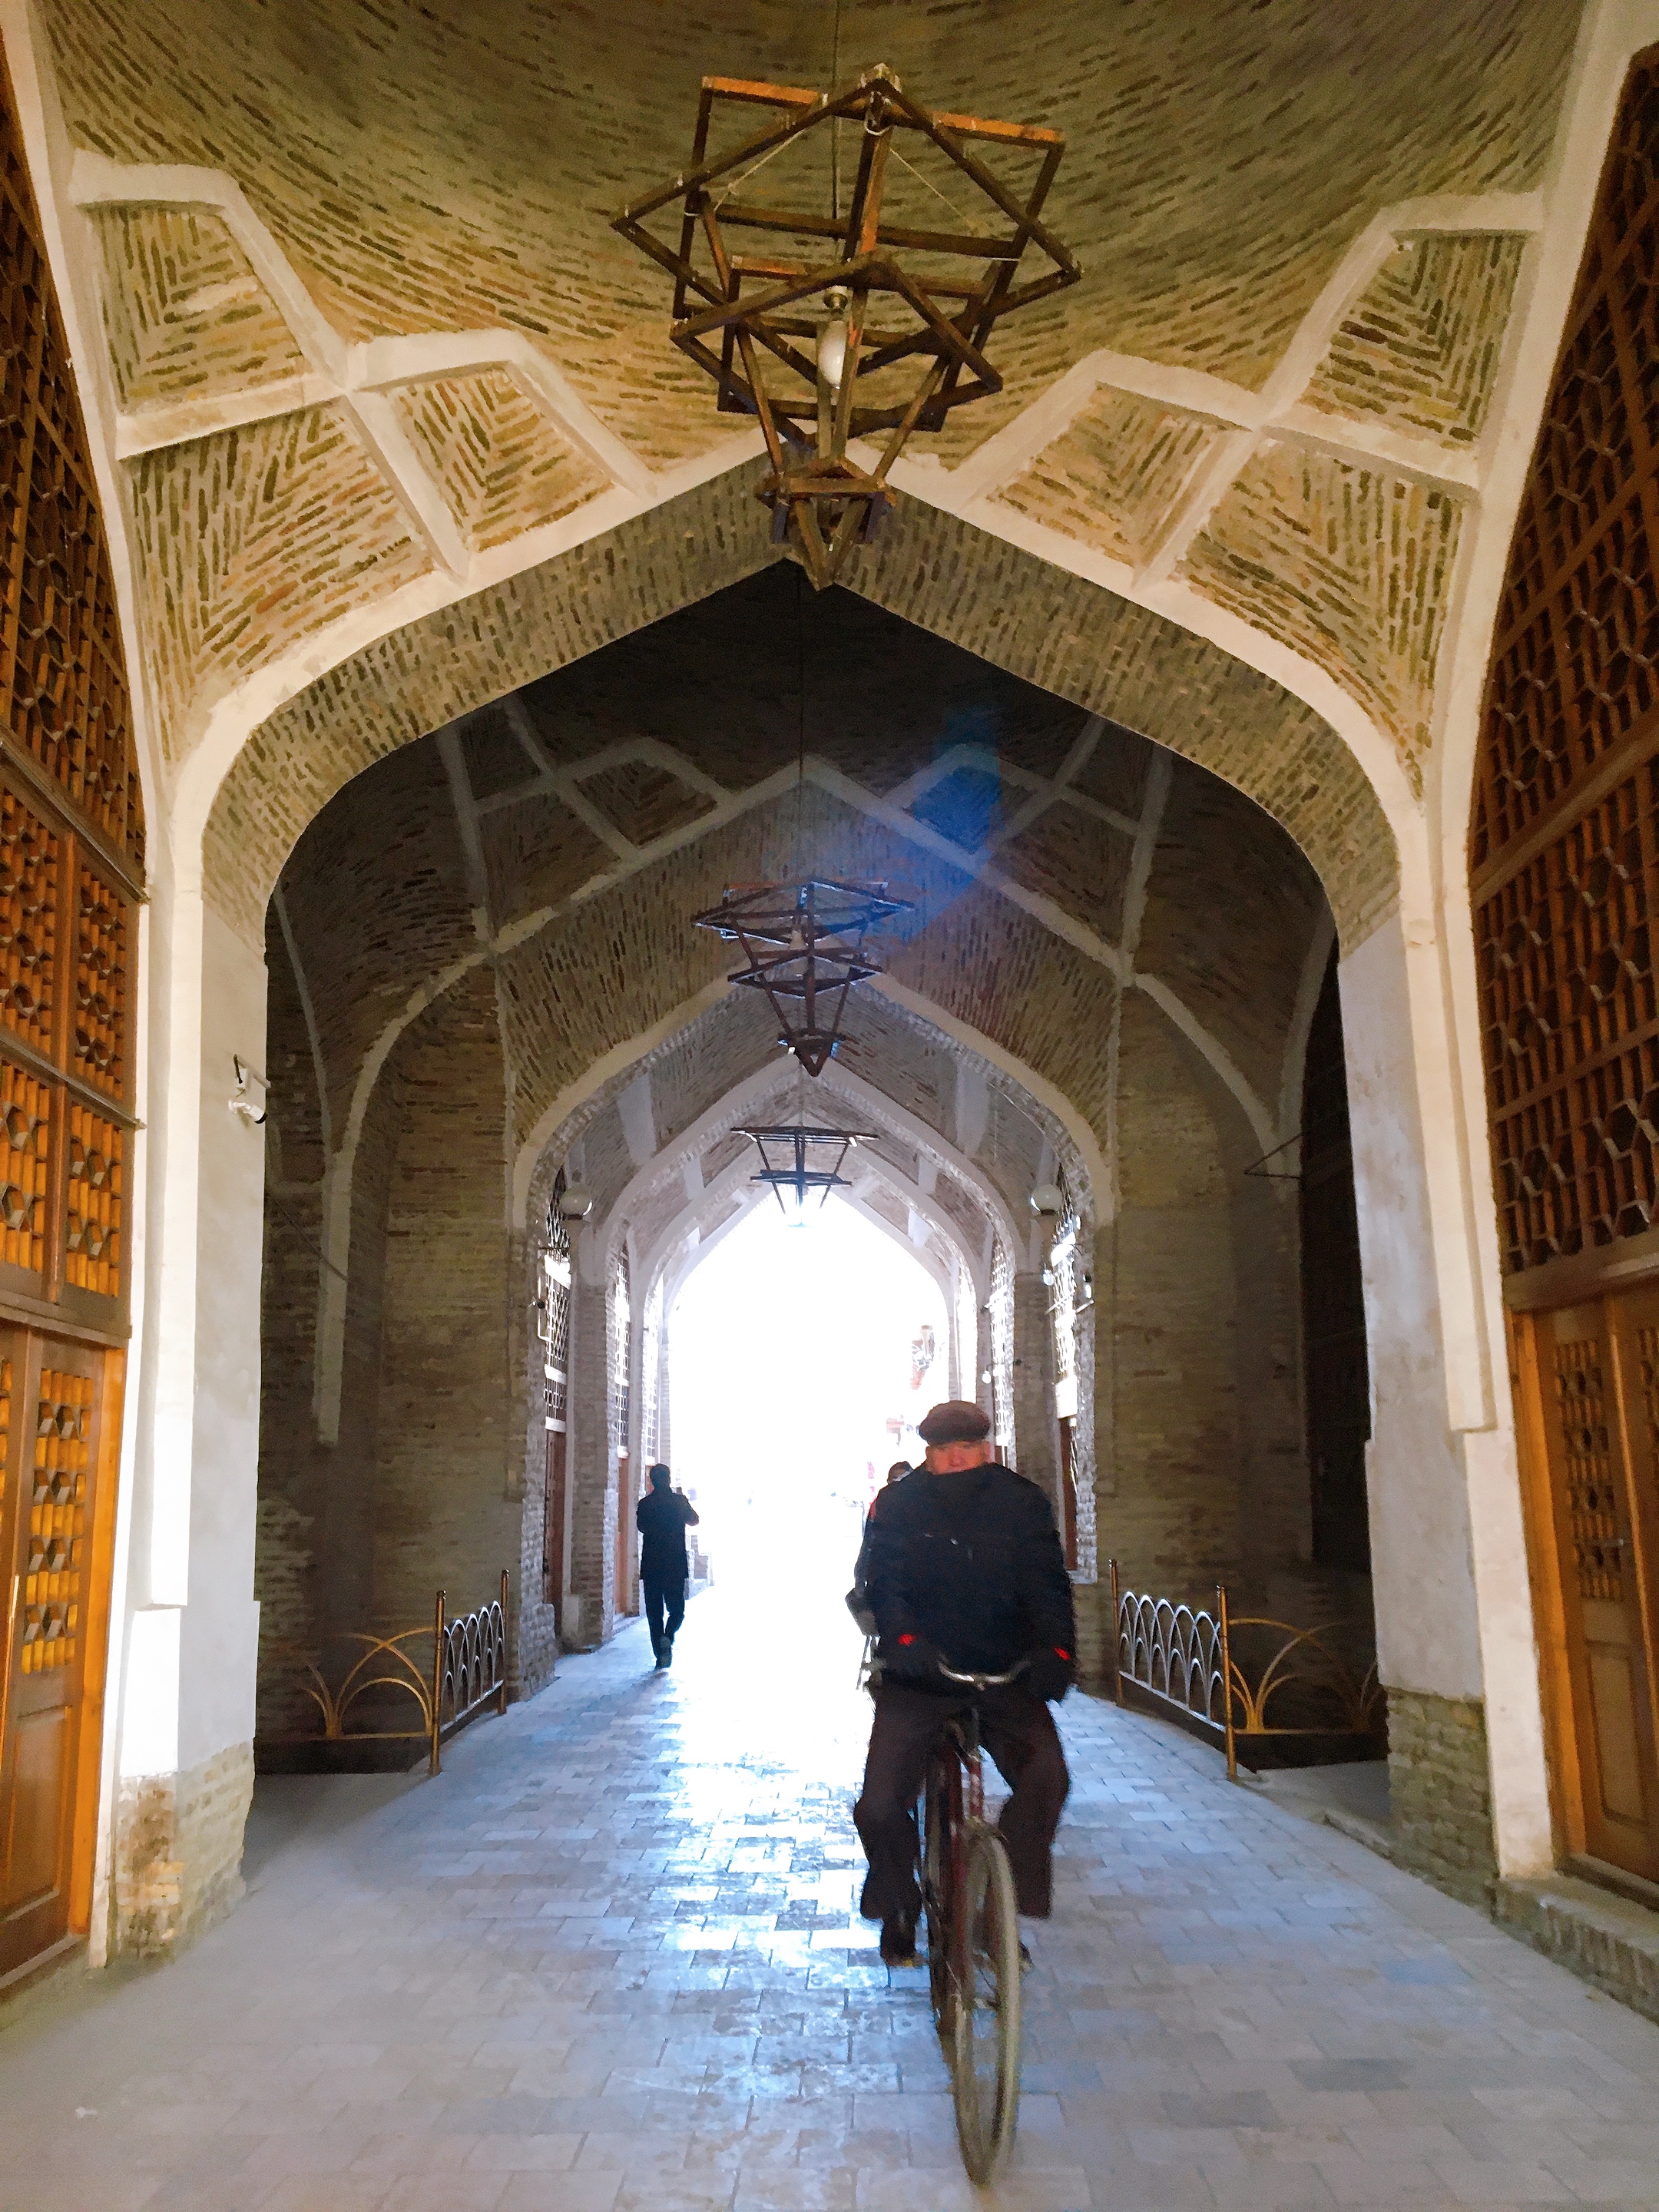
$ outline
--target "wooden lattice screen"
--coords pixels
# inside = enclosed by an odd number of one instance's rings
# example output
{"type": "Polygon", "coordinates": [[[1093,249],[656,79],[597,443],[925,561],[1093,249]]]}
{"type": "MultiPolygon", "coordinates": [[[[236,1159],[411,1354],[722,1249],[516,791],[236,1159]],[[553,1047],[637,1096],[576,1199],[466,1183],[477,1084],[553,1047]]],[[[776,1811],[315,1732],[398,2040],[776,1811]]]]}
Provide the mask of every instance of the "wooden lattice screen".
{"type": "Polygon", "coordinates": [[[143,812],[112,567],[64,325],[52,281],[10,88],[0,72],[0,344],[3,345],[3,434],[0,443],[0,1976],[86,1928],[97,1796],[98,1730],[82,1725],[102,1689],[130,1276],[130,1174],[134,1121],[131,961],[143,865],[143,812]]]}
{"type": "Polygon", "coordinates": [[[1653,562],[1659,486],[1659,48],[1635,62],[1600,189],[1593,227],[1516,534],[1497,627],[1472,829],[1471,862],[1493,1163],[1506,1267],[1516,1273],[1642,1232],[1654,1224],[1659,1115],[1659,1021],[1649,919],[1659,908],[1659,606],[1653,562]]]}

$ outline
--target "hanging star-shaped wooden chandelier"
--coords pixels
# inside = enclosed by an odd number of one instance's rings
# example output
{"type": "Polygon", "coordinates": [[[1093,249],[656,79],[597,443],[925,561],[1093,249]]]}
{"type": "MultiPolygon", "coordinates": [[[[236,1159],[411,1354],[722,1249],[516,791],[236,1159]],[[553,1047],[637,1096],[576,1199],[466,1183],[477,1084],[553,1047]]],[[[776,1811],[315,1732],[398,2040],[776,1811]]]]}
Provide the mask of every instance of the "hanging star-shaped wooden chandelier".
{"type": "Polygon", "coordinates": [[[1003,388],[985,349],[999,320],[1079,280],[1078,262],[1039,218],[1065,143],[1054,130],[929,111],[905,93],[892,71],[878,65],[833,94],[715,76],[703,79],[690,169],[624,208],[612,225],[674,277],[671,341],[716,380],[720,410],[758,417],[772,467],[759,489],[780,544],[793,530],[809,575],[820,588],[838,574],[854,544],[872,538],[892,504],[888,476],[913,432],[939,430],[952,410],[1003,388]],[[761,169],[817,131],[830,134],[827,205],[795,203],[783,179],[802,166],[787,163],[756,185],[761,169]],[[727,152],[708,155],[711,125],[733,111],[772,111],[781,118],[727,152]],[[844,213],[842,210],[840,143],[842,123],[860,126],[844,213]],[[648,218],[683,200],[678,243],[672,246],[645,228],[648,218]],[[849,454],[848,441],[888,433],[872,467],[849,454]],[[780,241],[753,254],[736,250],[743,232],[780,241]],[[1034,270],[1019,281],[1028,252],[1034,270]]]}
{"type": "Polygon", "coordinates": [[[750,1180],[771,1185],[787,1221],[791,1218],[783,1196],[787,1189],[794,1194],[797,1221],[804,1218],[809,1192],[819,1191],[821,1207],[833,1188],[851,1187],[840,1171],[849,1151],[861,1140],[874,1141],[879,1132],[832,1129],[801,1123],[744,1127],[736,1133],[755,1141],[763,1165],[750,1180]],[[822,1149],[833,1146],[839,1147],[832,1164],[815,1169],[807,1165],[809,1147],[822,1149]]]}
{"type": "Polygon", "coordinates": [[[781,1037],[807,1073],[817,1077],[836,1051],[849,989],[882,971],[866,950],[867,935],[896,915],[915,910],[913,902],[889,897],[887,883],[850,882],[811,878],[798,883],[769,883],[728,887],[720,905],[693,916],[694,922],[740,945],[747,964],[728,976],[732,984],[763,990],[781,1023],[781,1037]]]}

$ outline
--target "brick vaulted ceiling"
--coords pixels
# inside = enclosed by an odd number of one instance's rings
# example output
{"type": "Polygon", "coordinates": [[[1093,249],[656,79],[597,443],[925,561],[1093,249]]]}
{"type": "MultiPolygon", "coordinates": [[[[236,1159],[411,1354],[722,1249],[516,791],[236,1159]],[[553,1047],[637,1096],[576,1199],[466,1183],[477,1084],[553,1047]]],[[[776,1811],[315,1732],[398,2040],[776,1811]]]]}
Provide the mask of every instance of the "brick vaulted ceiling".
{"type": "MultiPolygon", "coordinates": [[[[607,227],[618,204],[680,163],[704,71],[827,83],[836,9],[793,0],[720,0],[690,12],[640,0],[595,6],[513,0],[386,8],[374,0],[41,0],[69,150],[64,188],[97,268],[113,448],[127,483],[142,658],[160,757],[182,764],[240,688],[265,684],[240,733],[339,653],[561,555],[744,459],[754,443],[665,343],[666,287],[607,227]]],[[[1069,142],[1048,212],[1085,265],[1083,283],[1006,326],[1006,392],[919,447],[901,489],[1200,630],[1241,623],[1363,715],[1403,793],[1419,789],[1436,721],[1446,624],[1494,447],[1497,393],[1582,10],[1565,0],[963,0],[949,8],[842,0],[842,73],[885,60],[924,100],[1060,125],[1069,142]]]]}
{"type": "MultiPolygon", "coordinates": [[[[615,207],[682,161],[701,75],[711,71],[820,85],[830,82],[836,9],[824,0],[723,0],[691,10],[639,0],[556,6],[549,0],[443,0],[392,9],[368,0],[53,0],[48,12],[71,131],[112,161],[222,167],[239,179],[324,313],[347,340],[505,324],[535,336],[610,426],[653,459],[678,458],[720,434],[700,379],[664,356],[661,284],[605,224],[615,207]]],[[[1070,143],[1048,212],[1090,271],[1085,285],[1027,325],[1013,357],[1010,410],[1090,348],[1105,345],[1260,387],[1367,214],[1412,196],[1527,191],[1539,182],[1578,12],[1569,0],[1395,0],[1380,9],[1357,0],[1006,0],[996,6],[927,7],[848,0],[838,31],[844,74],[884,60],[933,105],[1058,125],[1070,143]]],[[[967,441],[997,426],[994,411],[963,421],[967,441]]]]}
{"type": "Polygon", "coordinates": [[[1284,1136],[1285,1078],[1309,985],[1330,944],[1330,914],[1311,866],[1268,815],[1215,775],[843,592],[801,592],[793,568],[775,567],[404,746],[356,778],[318,815],[283,869],[266,939],[279,1002],[301,991],[328,1151],[349,1148],[391,1044],[428,1004],[483,968],[494,974],[508,1079],[509,1150],[522,1160],[552,1134],[589,1069],[691,1020],[686,1066],[720,1070],[673,1079],[688,1120],[777,1055],[765,1011],[746,1000],[717,1016],[728,951],[688,921],[727,884],[799,869],[888,878],[920,903],[888,951],[898,1002],[861,1001],[847,1069],[927,1121],[950,1073],[915,1059],[950,1050],[942,1030],[926,1048],[902,1038],[907,1005],[987,1039],[1068,1103],[1103,1158],[1112,1146],[1111,1036],[1121,992],[1143,992],[1233,1095],[1243,1138],[1264,1152],[1284,1136]],[[751,641],[744,682],[732,684],[733,638],[751,641]]]}

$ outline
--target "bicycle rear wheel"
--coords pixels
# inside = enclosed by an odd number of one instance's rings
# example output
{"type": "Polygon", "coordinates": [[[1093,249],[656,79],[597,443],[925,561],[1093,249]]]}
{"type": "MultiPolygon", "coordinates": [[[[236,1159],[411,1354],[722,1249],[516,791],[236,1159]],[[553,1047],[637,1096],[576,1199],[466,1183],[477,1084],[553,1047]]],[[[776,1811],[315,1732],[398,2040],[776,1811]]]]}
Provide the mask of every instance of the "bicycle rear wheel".
{"type": "Polygon", "coordinates": [[[1021,2020],[1021,1970],[1015,1889],[1006,1846],[994,1828],[975,1822],[968,1832],[961,1927],[952,1930],[952,2073],[958,2136],[964,2166],[972,2182],[982,2185],[996,2175],[1013,2140],[1019,2094],[1021,2020]]]}
{"type": "Polygon", "coordinates": [[[953,2034],[949,1923],[949,1901],[952,1886],[951,1856],[962,1826],[962,1770],[954,1747],[940,1745],[931,1753],[926,1771],[923,1823],[922,1887],[927,1928],[927,1954],[931,2003],[937,2028],[950,2056],[953,2034]]]}

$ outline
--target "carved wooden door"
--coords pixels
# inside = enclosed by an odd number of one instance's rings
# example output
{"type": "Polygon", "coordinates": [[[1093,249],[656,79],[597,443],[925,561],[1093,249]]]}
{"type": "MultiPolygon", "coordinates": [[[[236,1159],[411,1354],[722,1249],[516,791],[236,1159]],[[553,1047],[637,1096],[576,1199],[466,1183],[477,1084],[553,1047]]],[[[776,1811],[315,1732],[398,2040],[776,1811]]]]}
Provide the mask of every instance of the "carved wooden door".
{"type": "Polygon", "coordinates": [[[134,1115],[130,959],[143,878],[143,808],[112,572],[88,442],[9,83],[0,67],[0,1978],[88,1925],[122,1374],[128,1327],[131,1140],[134,1115]]]}
{"type": "Polygon", "coordinates": [[[1470,838],[1471,884],[1491,1139],[1554,1794],[1565,1852],[1591,1870],[1659,1878],[1659,1772],[1655,1753],[1654,1360],[1659,1325],[1659,404],[1652,364],[1659,356],[1659,47],[1632,63],[1513,542],[1495,629],[1470,838]]]}
{"type": "Polygon", "coordinates": [[[102,1679],[101,1620],[92,1576],[98,1516],[105,1354],[88,1346],[6,1328],[0,1334],[0,1409],[4,1414],[4,1534],[8,1589],[3,1767],[0,1785],[0,1974],[8,1972],[63,1939],[71,1925],[76,1804],[89,1712],[87,1689],[102,1679]]]}
{"type": "Polygon", "coordinates": [[[1644,1590],[1650,1551],[1644,1538],[1638,1486],[1651,1485],[1655,1458],[1654,1422],[1659,1413],[1659,1291],[1648,1290],[1628,1300],[1613,1297],[1531,1316],[1524,1333],[1536,1382],[1540,1454],[1547,1467],[1547,1510],[1553,1542],[1553,1579],[1560,1594],[1559,1620],[1578,1769],[1571,1844],[1590,1857],[1647,1877],[1659,1879],[1659,1765],[1656,1761],[1653,1686],[1644,1590]]]}

